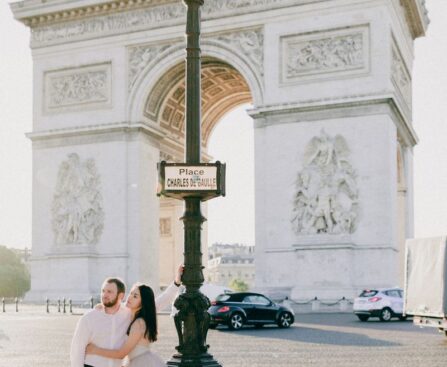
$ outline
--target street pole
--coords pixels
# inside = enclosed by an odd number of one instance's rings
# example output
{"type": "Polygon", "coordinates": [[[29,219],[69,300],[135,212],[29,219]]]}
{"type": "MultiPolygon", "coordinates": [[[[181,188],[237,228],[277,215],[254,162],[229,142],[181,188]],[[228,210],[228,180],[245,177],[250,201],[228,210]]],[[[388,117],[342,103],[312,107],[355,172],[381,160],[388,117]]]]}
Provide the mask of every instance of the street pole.
{"type": "MultiPolygon", "coordinates": [[[[176,299],[174,306],[179,310],[174,318],[179,340],[179,344],[176,348],[178,352],[167,362],[168,366],[196,367],[204,366],[217,367],[221,366],[207,351],[206,337],[209,324],[209,315],[207,311],[210,305],[208,298],[202,294],[199,290],[204,281],[202,261],[201,242],[201,230],[202,224],[206,219],[202,216],[201,209],[202,197],[198,194],[197,197],[185,197],[185,211],[181,219],[184,223],[184,270],[182,281],[186,288],[185,292],[176,299]]],[[[204,0],[183,0],[187,8],[186,35],[187,44],[186,51],[186,136],[185,163],[192,165],[200,165],[201,155],[201,61],[200,38],[200,8],[203,4],[204,0]]]]}

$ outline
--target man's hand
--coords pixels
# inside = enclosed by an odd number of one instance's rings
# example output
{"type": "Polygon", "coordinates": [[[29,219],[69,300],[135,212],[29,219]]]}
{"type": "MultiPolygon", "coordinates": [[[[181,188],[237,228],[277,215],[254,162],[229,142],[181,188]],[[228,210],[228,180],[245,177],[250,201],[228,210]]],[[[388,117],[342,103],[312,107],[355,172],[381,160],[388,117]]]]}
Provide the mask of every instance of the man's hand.
{"type": "Polygon", "coordinates": [[[93,344],[91,343],[87,345],[85,353],[88,354],[96,354],[96,349],[97,347],[93,344]]]}

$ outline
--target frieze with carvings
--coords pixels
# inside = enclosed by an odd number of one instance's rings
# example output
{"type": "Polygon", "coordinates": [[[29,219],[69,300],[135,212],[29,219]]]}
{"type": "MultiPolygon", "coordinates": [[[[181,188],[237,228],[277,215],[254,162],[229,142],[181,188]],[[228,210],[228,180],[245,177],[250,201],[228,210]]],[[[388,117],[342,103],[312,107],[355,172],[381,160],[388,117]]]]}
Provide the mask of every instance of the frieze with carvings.
{"type": "Polygon", "coordinates": [[[299,4],[308,3],[312,1],[306,0],[297,1],[283,0],[207,0],[204,5],[202,12],[205,16],[208,15],[210,16],[218,12],[221,13],[227,11],[231,11],[245,8],[249,7],[254,8],[276,7],[278,5],[295,4],[299,4]]]}
{"type": "MultiPolygon", "coordinates": [[[[183,24],[187,10],[180,1],[175,3],[131,9],[124,11],[111,7],[109,12],[95,16],[84,17],[85,11],[78,14],[74,11],[66,14],[76,14],[72,20],[70,15],[64,23],[59,22],[51,24],[39,23],[44,17],[40,17],[35,24],[31,21],[32,32],[31,43],[32,47],[37,47],[105,36],[156,28],[166,26],[183,24]]],[[[239,15],[243,13],[260,11],[314,2],[314,0],[207,0],[202,8],[203,20],[223,17],[224,16],[239,15]]],[[[94,13],[94,8],[91,9],[90,15],[94,13]]]]}
{"type": "Polygon", "coordinates": [[[349,28],[324,32],[318,32],[311,34],[285,36],[281,38],[282,50],[282,76],[283,82],[296,81],[301,79],[306,76],[323,75],[341,72],[348,72],[354,70],[366,70],[368,66],[368,43],[367,27],[362,27],[355,30],[349,28]]]}
{"type": "Polygon", "coordinates": [[[170,22],[184,17],[186,13],[184,6],[180,3],[143,9],[139,9],[121,13],[117,13],[91,18],[81,19],[64,23],[32,28],[32,44],[36,46],[45,44],[64,43],[70,40],[74,40],[114,34],[118,34],[141,29],[155,28],[166,22],[170,22]]]}
{"type": "Polygon", "coordinates": [[[93,159],[89,159],[81,161],[79,155],[75,153],[70,153],[67,159],[60,164],[55,191],[53,198],[52,211],[52,223],[55,240],[56,245],[89,244],[97,244],[103,231],[104,221],[103,201],[101,193],[101,182],[100,177],[93,159]]]}
{"type": "Polygon", "coordinates": [[[45,103],[47,111],[54,111],[76,105],[93,104],[96,106],[109,104],[111,99],[111,64],[103,64],[101,65],[94,65],[81,68],[46,72],[44,77],[45,79],[45,103]]]}
{"type": "Polygon", "coordinates": [[[341,135],[329,136],[323,129],[319,136],[312,138],[305,148],[303,169],[298,173],[295,185],[296,189],[294,194],[292,225],[297,235],[342,234],[349,234],[355,231],[358,218],[358,192],[356,180],[356,173],[349,161],[350,150],[346,141],[341,135]]]}
{"type": "Polygon", "coordinates": [[[397,88],[402,95],[408,107],[411,109],[412,97],[412,91],[411,76],[401,55],[396,44],[393,41],[392,52],[392,79],[397,88]]]}
{"type": "MultiPolygon", "coordinates": [[[[219,43],[234,50],[238,53],[245,55],[249,64],[258,72],[259,76],[263,76],[263,33],[261,29],[251,29],[249,30],[243,30],[236,32],[213,35],[203,37],[203,40],[207,42],[219,43]]],[[[130,47],[128,53],[129,57],[128,62],[129,66],[128,79],[129,80],[128,87],[130,91],[143,70],[147,66],[159,55],[171,47],[175,47],[176,43],[172,45],[140,45],[130,47]]]]}

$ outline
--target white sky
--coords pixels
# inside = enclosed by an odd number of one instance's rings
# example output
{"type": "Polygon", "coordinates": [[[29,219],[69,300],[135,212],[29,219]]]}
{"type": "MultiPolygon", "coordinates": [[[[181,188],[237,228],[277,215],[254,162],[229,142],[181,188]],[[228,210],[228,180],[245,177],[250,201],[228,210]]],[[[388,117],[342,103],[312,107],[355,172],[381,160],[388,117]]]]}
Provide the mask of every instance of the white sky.
{"type": "MultiPolygon", "coordinates": [[[[9,247],[29,247],[31,242],[31,143],[23,134],[31,131],[32,111],[32,66],[29,45],[29,30],[13,19],[7,1],[0,0],[0,243],[9,247]]],[[[417,237],[433,236],[447,233],[447,206],[445,200],[447,193],[447,79],[445,67],[447,56],[447,0],[426,0],[431,23],[426,37],[416,40],[413,76],[414,127],[421,141],[415,148],[415,228],[417,237]]],[[[254,244],[253,161],[253,132],[251,121],[240,108],[220,123],[211,137],[210,152],[215,158],[227,163],[229,177],[227,181],[227,197],[210,200],[208,215],[209,243],[217,242],[254,244]],[[243,191],[239,182],[244,182],[243,191]]]]}

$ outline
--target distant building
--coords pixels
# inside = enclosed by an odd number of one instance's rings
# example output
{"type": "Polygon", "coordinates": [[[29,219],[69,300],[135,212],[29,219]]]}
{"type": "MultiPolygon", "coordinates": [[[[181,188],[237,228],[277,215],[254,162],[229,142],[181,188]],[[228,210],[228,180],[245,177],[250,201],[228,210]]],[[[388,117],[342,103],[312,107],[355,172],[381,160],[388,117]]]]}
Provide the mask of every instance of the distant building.
{"type": "Polygon", "coordinates": [[[211,283],[224,286],[229,286],[231,282],[235,279],[241,280],[247,284],[251,289],[254,285],[255,277],[254,246],[247,246],[239,244],[218,244],[216,243],[208,248],[209,259],[208,262],[208,275],[207,280],[211,283]]]}
{"type": "Polygon", "coordinates": [[[215,243],[208,247],[208,253],[209,259],[211,259],[225,255],[250,255],[254,257],[254,246],[249,246],[242,244],[237,243],[233,244],[227,244],[215,243]]]}

